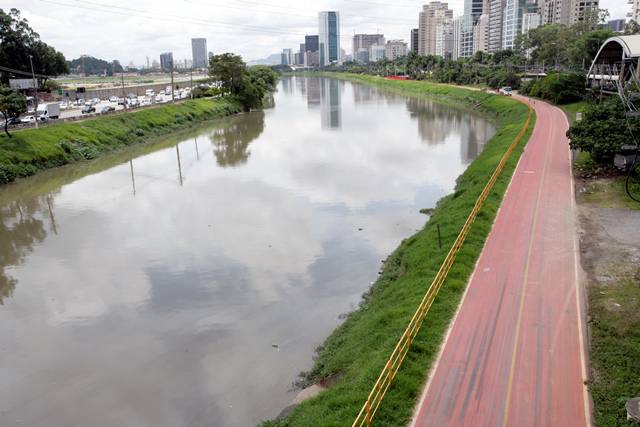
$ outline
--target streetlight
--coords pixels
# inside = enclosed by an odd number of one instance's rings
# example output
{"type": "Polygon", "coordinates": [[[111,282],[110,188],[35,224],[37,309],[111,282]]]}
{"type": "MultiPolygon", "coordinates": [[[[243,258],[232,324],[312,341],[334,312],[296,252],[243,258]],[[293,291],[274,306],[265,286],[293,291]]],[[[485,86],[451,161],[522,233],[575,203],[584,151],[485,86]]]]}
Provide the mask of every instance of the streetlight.
{"type": "Polygon", "coordinates": [[[34,111],[35,123],[36,128],[38,128],[38,109],[37,111],[38,105],[37,82],[35,76],[32,58],[32,55],[29,55],[30,63],[32,74],[33,81],[35,94],[34,99],[35,97],[35,107],[34,111]]]}

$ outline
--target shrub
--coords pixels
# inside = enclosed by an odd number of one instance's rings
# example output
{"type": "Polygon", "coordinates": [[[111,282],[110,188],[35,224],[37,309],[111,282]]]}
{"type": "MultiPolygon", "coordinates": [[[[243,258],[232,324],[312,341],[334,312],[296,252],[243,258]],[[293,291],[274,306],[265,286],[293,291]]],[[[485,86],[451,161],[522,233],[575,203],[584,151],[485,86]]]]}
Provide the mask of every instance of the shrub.
{"type": "Polygon", "coordinates": [[[534,84],[531,88],[529,94],[532,96],[537,97],[551,101],[556,104],[564,104],[574,102],[583,99],[585,91],[585,80],[583,75],[574,73],[551,73],[534,84]]]}
{"type": "Polygon", "coordinates": [[[487,76],[487,84],[491,87],[496,89],[502,87],[508,86],[514,89],[518,89],[520,86],[521,80],[520,76],[513,72],[512,71],[501,71],[497,71],[487,76]]]}
{"type": "Polygon", "coordinates": [[[631,132],[635,135],[640,135],[640,119],[626,117],[623,105],[618,97],[612,97],[602,102],[591,104],[585,110],[581,121],[577,122],[568,130],[567,135],[570,139],[571,148],[590,153],[595,160],[600,163],[611,162],[615,154],[619,152],[622,146],[633,142],[631,132]]]}

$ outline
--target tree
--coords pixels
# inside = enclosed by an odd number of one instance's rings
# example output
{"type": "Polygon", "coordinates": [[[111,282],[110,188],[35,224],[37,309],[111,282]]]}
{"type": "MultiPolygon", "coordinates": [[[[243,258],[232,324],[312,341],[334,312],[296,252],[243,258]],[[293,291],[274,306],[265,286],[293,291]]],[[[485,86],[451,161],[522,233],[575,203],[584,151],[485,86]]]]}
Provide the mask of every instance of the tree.
{"type": "Polygon", "coordinates": [[[626,117],[625,110],[622,103],[618,97],[612,97],[600,103],[590,104],[584,113],[582,121],[577,122],[568,130],[567,135],[570,139],[571,148],[578,149],[590,153],[595,160],[602,163],[610,162],[625,144],[632,142],[631,133],[636,135],[640,134],[640,119],[626,117]]]}
{"type": "Polygon", "coordinates": [[[69,68],[85,75],[98,75],[105,74],[110,76],[116,73],[120,73],[124,70],[119,61],[115,60],[111,61],[111,62],[88,55],[83,55],[78,58],[68,61],[69,68]]]}
{"type": "Polygon", "coordinates": [[[226,53],[219,55],[215,55],[209,59],[209,75],[218,81],[221,81],[223,92],[233,95],[239,95],[242,91],[247,70],[246,65],[240,56],[230,53],[226,53]]]}
{"type": "Polygon", "coordinates": [[[632,19],[625,25],[624,32],[625,35],[631,35],[640,34],[640,25],[639,23],[632,19]]]}
{"type": "Polygon", "coordinates": [[[25,97],[17,92],[6,86],[0,85],[0,113],[2,113],[4,121],[4,128],[5,132],[10,139],[12,137],[8,130],[9,120],[18,118],[23,113],[27,111],[27,103],[25,97]]]}
{"type": "MultiPolygon", "coordinates": [[[[27,20],[21,17],[17,9],[13,8],[7,13],[0,8],[0,63],[6,67],[28,72],[31,70],[30,56],[32,57],[35,74],[54,76],[69,72],[63,55],[52,47],[41,41],[38,34],[30,27],[27,20]]],[[[0,71],[0,82],[7,84],[11,73],[4,71],[0,71]]],[[[46,81],[46,77],[38,77],[40,82],[46,81]]]]}

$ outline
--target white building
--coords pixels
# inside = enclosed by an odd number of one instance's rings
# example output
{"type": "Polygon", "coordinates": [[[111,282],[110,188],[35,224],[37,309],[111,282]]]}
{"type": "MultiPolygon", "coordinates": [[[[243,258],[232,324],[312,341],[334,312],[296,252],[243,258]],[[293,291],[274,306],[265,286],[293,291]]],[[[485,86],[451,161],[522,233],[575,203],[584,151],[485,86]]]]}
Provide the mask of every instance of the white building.
{"type": "Polygon", "coordinates": [[[632,10],[628,15],[629,18],[637,22],[638,23],[640,23],[640,0],[630,0],[630,1],[632,5],[632,10]]]}
{"type": "Polygon", "coordinates": [[[453,38],[452,47],[452,59],[457,60],[460,55],[461,37],[462,23],[462,19],[459,17],[452,20],[452,34],[453,38]]]}
{"type": "Polygon", "coordinates": [[[515,40],[520,33],[521,35],[524,10],[526,0],[507,0],[504,11],[503,20],[502,43],[502,49],[505,50],[514,48],[515,40]]]}
{"type": "Polygon", "coordinates": [[[389,40],[385,46],[385,57],[390,60],[394,60],[398,58],[406,56],[408,52],[408,48],[407,44],[402,40],[389,40]]]}
{"type": "Polygon", "coordinates": [[[522,20],[522,31],[521,29],[522,34],[525,34],[541,25],[542,19],[541,15],[538,13],[524,13],[522,20]]]}
{"type": "Polygon", "coordinates": [[[448,19],[453,19],[453,11],[448,6],[447,2],[433,1],[428,4],[423,6],[423,10],[419,13],[418,46],[418,53],[421,55],[434,55],[436,52],[436,35],[437,27],[442,24],[448,19]]]}
{"type": "Polygon", "coordinates": [[[488,53],[494,53],[502,48],[502,42],[503,20],[506,0],[489,0],[489,8],[488,53]]]}
{"type": "Polygon", "coordinates": [[[435,55],[441,56],[443,58],[448,59],[452,59],[453,55],[453,45],[454,41],[453,26],[453,19],[449,19],[437,26],[436,35],[436,46],[435,55]]]}
{"type": "Polygon", "coordinates": [[[283,49],[281,56],[281,65],[294,65],[294,61],[292,49],[283,49]]]}
{"type": "Polygon", "coordinates": [[[473,46],[473,53],[480,52],[489,52],[489,14],[482,14],[474,27],[473,46]]]}
{"type": "Polygon", "coordinates": [[[372,62],[376,62],[385,58],[385,46],[376,45],[372,45],[369,49],[369,61],[372,62]]]}

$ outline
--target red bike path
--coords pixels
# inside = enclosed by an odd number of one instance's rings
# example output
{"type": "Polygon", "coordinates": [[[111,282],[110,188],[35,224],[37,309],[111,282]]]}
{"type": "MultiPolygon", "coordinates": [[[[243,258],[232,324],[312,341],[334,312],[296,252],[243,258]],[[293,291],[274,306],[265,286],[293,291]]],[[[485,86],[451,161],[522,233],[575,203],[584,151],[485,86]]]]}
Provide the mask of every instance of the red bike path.
{"type": "Polygon", "coordinates": [[[535,109],[537,117],[535,128],[515,171],[494,224],[437,361],[427,382],[413,420],[413,426],[584,426],[591,425],[589,399],[586,387],[586,358],[584,350],[582,295],[578,280],[578,259],[574,217],[575,207],[568,141],[565,135],[568,125],[565,114],[558,108],[542,102],[526,101],[535,109]]]}

